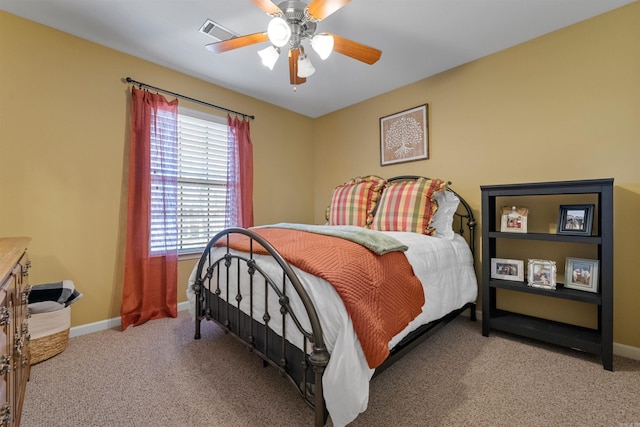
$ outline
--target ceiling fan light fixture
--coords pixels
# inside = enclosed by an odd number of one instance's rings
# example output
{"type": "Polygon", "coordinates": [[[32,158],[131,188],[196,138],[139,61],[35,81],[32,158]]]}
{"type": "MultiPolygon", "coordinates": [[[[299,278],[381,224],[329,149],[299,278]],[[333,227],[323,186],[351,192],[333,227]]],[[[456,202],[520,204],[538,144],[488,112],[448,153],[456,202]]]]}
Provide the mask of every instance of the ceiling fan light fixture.
{"type": "Polygon", "coordinates": [[[328,58],[333,50],[334,44],[334,39],[332,35],[324,33],[321,33],[316,35],[312,38],[311,43],[312,48],[316,51],[322,60],[328,58]]]}
{"type": "Polygon", "coordinates": [[[257,52],[261,58],[263,64],[271,70],[273,70],[275,64],[279,58],[280,50],[278,47],[272,46],[266,48],[257,52]]]}
{"type": "Polygon", "coordinates": [[[277,47],[281,47],[287,44],[291,36],[291,29],[288,24],[284,19],[279,17],[275,17],[270,21],[268,25],[267,32],[269,39],[273,45],[277,47]]]}
{"type": "Polygon", "coordinates": [[[306,78],[314,74],[316,70],[309,59],[306,54],[303,53],[298,56],[298,67],[297,73],[298,77],[302,78],[306,78]]]}
{"type": "MultiPolygon", "coordinates": [[[[207,44],[205,48],[216,53],[220,53],[264,42],[271,41],[271,46],[258,52],[264,65],[272,71],[282,49],[286,49],[288,53],[289,82],[293,85],[306,83],[306,78],[314,74],[316,70],[307,56],[304,52],[303,42],[308,42],[323,61],[330,56],[333,49],[340,54],[362,62],[371,65],[379,61],[382,51],[345,38],[326,32],[316,32],[318,28],[318,23],[347,4],[351,0],[284,0],[277,4],[272,0],[253,0],[253,3],[271,17],[266,31],[234,37],[214,43],[207,44]]],[[[208,33],[216,24],[208,21],[205,28],[208,33]]]]}

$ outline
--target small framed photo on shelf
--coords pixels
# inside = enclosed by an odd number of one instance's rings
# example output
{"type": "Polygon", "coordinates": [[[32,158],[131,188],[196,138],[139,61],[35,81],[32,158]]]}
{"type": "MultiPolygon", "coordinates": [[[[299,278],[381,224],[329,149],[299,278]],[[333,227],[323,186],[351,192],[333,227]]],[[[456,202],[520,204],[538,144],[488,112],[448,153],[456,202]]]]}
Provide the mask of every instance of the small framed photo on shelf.
{"type": "Polygon", "coordinates": [[[527,224],[528,208],[513,206],[506,206],[501,208],[501,232],[523,233],[527,233],[527,224]]]}
{"type": "Polygon", "coordinates": [[[555,261],[532,259],[528,259],[528,286],[547,289],[556,289],[556,265],[555,261]]]}
{"type": "Polygon", "coordinates": [[[566,258],[565,275],[565,282],[564,286],[567,288],[579,290],[596,293],[598,292],[598,284],[599,262],[598,260],[594,260],[577,258],[566,258]]]}
{"type": "Polygon", "coordinates": [[[524,282],[524,262],[521,260],[506,259],[498,258],[491,258],[491,278],[503,280],[524,282]]]}
{"type": "Polygon", "coordinates": [[[581,235],[590,236],[592,232],[594,205],[592,204],[585,204],[581,205],[560,205],[559,216],[557,231],[558,234],[581,235]]]}

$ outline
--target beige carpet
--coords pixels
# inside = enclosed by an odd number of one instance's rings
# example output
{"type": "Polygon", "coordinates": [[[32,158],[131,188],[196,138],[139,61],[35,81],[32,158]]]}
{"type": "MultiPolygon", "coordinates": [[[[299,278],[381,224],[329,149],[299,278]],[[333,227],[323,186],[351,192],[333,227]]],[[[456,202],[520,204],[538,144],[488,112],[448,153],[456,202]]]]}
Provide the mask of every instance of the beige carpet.
{"type": "MultiPolygon", "coordinates": [[[[22,427],[117,426],[312,426],[314,413],[298,396],[294,389],[271,368],[263,368],[257,358],[212,324],[203,324],[202,340],[193,340],[193,325],[187,313],[182,311],[177,319],[160,319],[126,331],[110,330],[73,338],[65,352],[32,367],[22,417],[22,427]]],[[[605,371],[596,357],[494,333],[489,338],[481,336],[480,323],[458,318],[372,381],[369,407],[352,425],[359,426],[599,426],[640,427],[640,361],[614,357],[614,372],[605,371]]]]}

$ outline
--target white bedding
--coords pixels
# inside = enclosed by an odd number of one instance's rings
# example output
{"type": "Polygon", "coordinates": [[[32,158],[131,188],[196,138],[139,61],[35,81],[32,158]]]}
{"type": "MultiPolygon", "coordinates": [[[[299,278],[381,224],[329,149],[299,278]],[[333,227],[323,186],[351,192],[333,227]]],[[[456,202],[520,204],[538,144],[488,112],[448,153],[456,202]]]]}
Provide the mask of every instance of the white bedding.
{"type": "MultiPolygon", "coordinates": [[[[350,319],[342,302],[334,288],[324,280],[294,268],[295,272],[314,302],[323,330],[324,339],[331,356],[323,377],[324,395],[328,411],[335,426],[343,426],[352,421],[367,408],[369,393],[369,381],[374,372],[368,365],[355,333],[350,319]]],[[[390,349],[410,332],[421,325],[440,318],[450,312],[476,300],[477,294],[477,284],[471,252],[462,236],[456,235],[451,239],[441,238],[406,232],[385,232],[410,247],[405,253],[417,276],[423,285],[426,300],[421,313],[400,333],[388,344],[390,349]]],[[[256,262],[268,273],[281,277],[280,268],[267,256],[255,255],[256,262]]],[[[291,321],[286,327],[288,340],[299,347],[303,337],[291,321]]],[[[196,266],[190,276],[187,294],[193,316],[194,295],[191,286],[195,282],[196,266]]],[[[293,311],[299,313],[303,312],[302,303],[288,290],[293,311]]],[[[254,313],[262,313],[264,309],[263,296],[254,299],[254,313]]],[[[217,259],[227,249],[213,248],[213,259],[217,259]]],[[[280,325],[276,321],[269,326],[277,333],[281,333],[280,325]]],[[[244,298],[241,304],[243,311],[249,306],[249,298],[244,298]]],[[[305,329],[310,330],[309,321],[305,318],[300,320],[305,329]]],[[[274,302],[272,307],[278,307],[275,293],[271,292],[274,302]]],[[[234,297],[236,292],[232,283],[230,293],[234,297]]],[[[243,295],[247,295],[247,290],[243,288],[243,295]]],[[[221,297],[226,298],[224,290],[221,297]]],[[[230,276],[235,280],[235,273],[230,276]]],[[[254,292],[261,287],[254,287],[254,292]]]]}

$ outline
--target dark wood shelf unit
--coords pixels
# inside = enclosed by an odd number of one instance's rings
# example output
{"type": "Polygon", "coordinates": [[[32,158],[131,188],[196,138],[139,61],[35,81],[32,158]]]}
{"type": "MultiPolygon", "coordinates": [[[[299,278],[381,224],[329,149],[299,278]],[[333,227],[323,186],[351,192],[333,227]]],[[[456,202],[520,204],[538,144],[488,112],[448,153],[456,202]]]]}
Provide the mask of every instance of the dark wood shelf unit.
{"type": "MultiPolygon", "coordinates": [[[[613,178],[602,179],[481,186],[482,198],[482,330],[484,336],[488,336],[491,330],[497,330],[584,351],[601,356],[604,369],[613,371],[613,178]],[[491,259],[496,257],[497,241],[501,239],[519,240],[523,246],[529,241],[577,243],[597,246],[597,258],[599,262],[599,286],[597,294],[566,288],[559,282],[555,290],[528,287],[526,283],[491,279],[491,259]],[[507,233],[499,231],[497,198],[529,196],[553,196],[571,194],[597,195],[596,214],[598,235],[589,236],[546,233],[507,233]],[[513,312],[497,309],[496,298],[496,288],[597,305],[597,329],[591,329],[513,312]]],[[[572,253],[566,253],[566,257],[571,257],[572,253]]]]}

